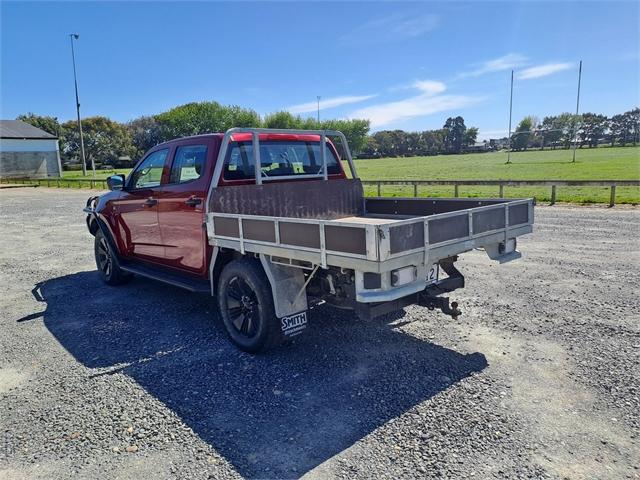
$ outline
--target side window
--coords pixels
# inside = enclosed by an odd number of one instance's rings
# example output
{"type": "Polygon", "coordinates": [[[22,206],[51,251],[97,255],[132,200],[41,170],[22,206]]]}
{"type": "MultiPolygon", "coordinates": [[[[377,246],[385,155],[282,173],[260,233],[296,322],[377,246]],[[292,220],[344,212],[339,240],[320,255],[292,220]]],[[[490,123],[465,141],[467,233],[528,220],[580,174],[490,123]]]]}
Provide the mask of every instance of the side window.
{"type": "Polygon", "coordinates": [[[230,146],[225,163],[223,173],[223,178],[226,180],[237,180],[252,179],[255,177],[255,173],[252,142],[236,142],[230,146]]]}
{"type": "Polygon", "coordinates": [[[198,179],[203,174],[207,153],[207,147],[204,145],[191,145],[189,146],[181,146],[176,149],[175,157],[171,168],[170,177],[170,184],[182,183],[198,179]]]}
{"type": "Polygon", "coordinates": [[[160,185],[163,169],[168,152],[168,149],[164,149],[155,152],[149,155],[138,167],[132,174],[129,183],[130,188],[134,189],[149,188],[156,187],[160,185]]]}

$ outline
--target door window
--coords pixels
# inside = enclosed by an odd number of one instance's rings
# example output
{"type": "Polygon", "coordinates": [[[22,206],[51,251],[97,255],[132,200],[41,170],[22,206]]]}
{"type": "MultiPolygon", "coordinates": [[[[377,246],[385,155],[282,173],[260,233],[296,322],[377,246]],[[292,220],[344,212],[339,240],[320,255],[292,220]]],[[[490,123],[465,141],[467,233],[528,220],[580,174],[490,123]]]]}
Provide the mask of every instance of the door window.
{"type": "Polygon", "coordinates": [[[207,147],[204,145],[192,145],[188,146],[181,146],[176,149],[175,157],[172,166],[170,176],[170,183],[182,183],[191,181],[200,178],[204,170],[207,152],[207,147]]]}
{"type": "Polygon", "coordinates": [[[134,189],[151,188],[159,186],[161,181],[163,169],[168,152],[168,148],[154,152],[147,156],[134,172],[132,174],[129,183],[130,188],[134,189]]]}

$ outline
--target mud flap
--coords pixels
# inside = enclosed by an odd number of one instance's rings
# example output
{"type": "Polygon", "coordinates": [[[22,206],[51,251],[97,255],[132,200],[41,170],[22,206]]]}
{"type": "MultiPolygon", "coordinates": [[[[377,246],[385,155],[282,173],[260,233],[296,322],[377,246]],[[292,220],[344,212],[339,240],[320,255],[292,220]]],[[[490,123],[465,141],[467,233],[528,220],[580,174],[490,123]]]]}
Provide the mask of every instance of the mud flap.
{"type": "Polygon", "coordinates": [[[277,317],[281,318],[293,315],[307,310],[307,298],[304,289],[305,280],[302,270],[299,268],[284,266],[272,263],[265,255],[261,254],[260,259],[270,284],[273,296],[275,312],[277,317]]]}
{"type": "Polygon", "coordinates": [[[307,311],[302,312],[280,318],[280,325],[282,333],[285,337],[292,337],[297,335],[301,333],[307,328],[308,323],[307,311]]]}

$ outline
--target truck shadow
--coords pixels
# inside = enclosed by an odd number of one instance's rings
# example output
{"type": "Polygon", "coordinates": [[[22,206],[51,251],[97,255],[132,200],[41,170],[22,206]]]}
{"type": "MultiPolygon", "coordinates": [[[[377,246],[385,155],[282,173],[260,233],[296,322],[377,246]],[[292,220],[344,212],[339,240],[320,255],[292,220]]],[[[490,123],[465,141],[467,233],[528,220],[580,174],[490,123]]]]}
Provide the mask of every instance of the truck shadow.
{"type": "MultiPolygon", "coordinates": [[[[105,287],[94,272],[83,272],[42,282],[33,289],[34,296],[47,304],[43,317],[45,325],[57,340],[80,362],[89,369],[88,379],[118,372],[130,376],[143,388],[170,408],[197,434],[227,459],[241,475],[251,478],[287,478],[298,477],[352,445],[379,427],[475,372],[482,370],[488,365],[483,354],[464,355],[403,333],[392,324],[383,321],[359,322],[351,313],[318,308],[311,313],[308,331],[292,344],[254,357],[237,350],[227,341],[212,301],[208,298],[139,278],[120,288],[105,287]]],[[[424,430],[435,429],[438,425],[424,425],[424,430]]],[[[35,315],[29,315],[18,321],[27,321],[35,315]]]]}

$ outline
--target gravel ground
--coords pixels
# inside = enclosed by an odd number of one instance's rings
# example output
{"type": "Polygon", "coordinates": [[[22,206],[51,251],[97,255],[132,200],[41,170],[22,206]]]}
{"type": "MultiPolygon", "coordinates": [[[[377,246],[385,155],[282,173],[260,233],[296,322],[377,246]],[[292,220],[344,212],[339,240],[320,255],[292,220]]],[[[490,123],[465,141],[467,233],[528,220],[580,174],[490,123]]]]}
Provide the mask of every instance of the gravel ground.
{"type": "Polygon", "coordinates": [[[292,345],[256,357],[237,351],[227,340],[210,299],[139,278],[120,288],[107,287],[100,282],[92,259],[92,237],[87,233],[81,211],[87,192],[27,188],[0,190],[0,478],[84,479],[193,478],[418,478],[640,478],[639,415],[640,214],[638,209],[538,207],[535,233],[520,240],[523,260],[496,266],[481,252],[467,253],[459,263],[469,287],[453,295],[465,313],[457,322],[418,307],[373,322],[361,322],[349,314],[326,309],[312,311],[309,330],[292,345]]]}

